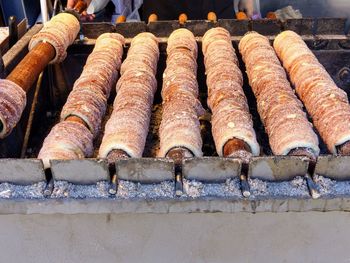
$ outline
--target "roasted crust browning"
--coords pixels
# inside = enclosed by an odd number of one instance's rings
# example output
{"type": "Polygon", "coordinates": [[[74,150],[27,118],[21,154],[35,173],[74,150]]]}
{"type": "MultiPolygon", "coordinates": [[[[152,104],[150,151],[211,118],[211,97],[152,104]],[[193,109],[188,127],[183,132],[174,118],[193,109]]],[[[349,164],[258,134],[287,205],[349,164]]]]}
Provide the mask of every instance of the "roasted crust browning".
{"type": "Polygon", "coordinates": [[[14,127],[16,126],[20,119],[24,109],[26,105],[26,94],[24,90],[15,83],[9,80],[1,79],[0,82],[0,119],[3,126],[0,132],[0,138],[3,138],[10,134],[14,127]]]}
{"type": "Polygon", "coordinates": [[[80,159],[91,156],[93,152],[93,137],[89,130],[82,124],[76,122],[64,121],[54,126],[54,127],[44,141],[43,146],[39,152],[38,159],[42,159],[44,164],[44,168],[50,168],[50,160],[78,159],[80,159]]]}
{"type": "Polygon", "coordinates": [[[314,124],[331,153],[336,154],[337,150],[336,148],[350,140],[350,107],[346,93],[336,85],[330,76],[311,51],[299,35],[291,31],[285,31],[276,37],[274,43],[274,47],[286,70],[287,70],[298,95],[303,102],[308,112],[312,118],[314,124]]]}
{"type": "Polygon", "coordinates": [[[116,80],[118,71],[120,67],[123,50],[124,39],[121,35],[113,33],[108,33],[100,36],[97,40],[93,51],[88,58],[86,64],[80,77],[75,83],[73,88],[61,113],[61,122],[54,126],[54,127],[44,141],[42,148],[39,154],[38,158],[43,160],[46,169],[49,167],[49,160],[60,159],[78,159],[91,156],[93,151],[93,140],[99,131],[102,119],[105,113],[111,86],[116,80]],[[78,117],[83,123],[67,120],[71,116],[78,117]]]}
{"type": "Polygon", "coordinates": [[[107,102],[110,92],[112,86],[116,81],[121,64],[121,60],[123,52],[124,39],[121,35],[113,33],[107,33],[100,36],[96,41],[95,48],[88,58],[81,75],[74,84],[74,86],[61,113],[61,119],[64,120],[71,116],[76,116],[82,119],[87,125],[92,133],[96,136],[100,130],[101,122],[106,110],[107,102]]]}
{"type": "Polygon", "coordinates": [[[65,59],[67,54],[66,51],[69,45],[73,43],[80,29],[80,25],[78,19],[74,15],[66,13],[60,13],[52,18],[49,22],[47,22],[41,30],[37,34],[33,36],[29,44],[29,50],[33,49],[36,45],[42,42],[48,42],[55,48],[56,54],[55,58],[49,63],[57,63],[61,62],[65,59]]]}
{"type": "Polygon", "coordinates": [[[178,148],[185,148],[194,154],[194,156],[202,156],[202,141],[200,131],[199,117],[204,111],[198,99],[197,66],[196,62],[198,49],[197,44],[193,35],[188,29],[178,29],[171,34],[168,40],[167,52],[168,56],[167,61],[167,66],[163,75],[163,85],[162,89],[163,107],[162,121],[160,127],[160,147],[159,156],[164,157],[168,154],[171,149],[178,148]]]}
{"type": "Polygon", "coordinates": [[[238,66],[238,60],[233,47],[229,32],[223,28],[217,27],[207,31],[203,38],[202,46],[204,57],[207,78],[208,94],[208,105],[212,112],[212,131],[218,155],[223,157],[223,149],[227,142],[232,139],[239,139],[245,142],[250,148],[252,155],[259,155],[260,151],[259,146],[257,142],[252,120],[249,110],[248,104],[242,87],[243,83],[243,79],[242,74],[238,66]]]}
{"type": "Polygon", "coordinates": [[[275,155],[286,155],[292,150],[298,148],[309,148],[313,151],[315,155],[319,154],[318,140],[317,136],[313,130],[312,124],[308,121],[302,105],[296,96],[288,80],[285,72],[267,38],[255,32],[251,32],[244,36],[239,45],[239,49],[245,63],[250,85],[252,88],[257,100],[258,111],[267,133],[269,137],[269,142],[272,150],[275,155]]]}
{"type": "Polygon", "coordinates": [[[122,150],[131,157],[142,157],[148,132],[154,95],[157,88],[157,82],[155,76],[157,69],[157,64],[159,57],[158,40],[152,33],[139,33],[132,41],[127,57],[121,67],[121,77],[116,85],[117,95],[114,102],[112,114],[105,127],[105,133],[99,151],[99,156],[105,158],[108,154],[114,150],[122,150]]]}

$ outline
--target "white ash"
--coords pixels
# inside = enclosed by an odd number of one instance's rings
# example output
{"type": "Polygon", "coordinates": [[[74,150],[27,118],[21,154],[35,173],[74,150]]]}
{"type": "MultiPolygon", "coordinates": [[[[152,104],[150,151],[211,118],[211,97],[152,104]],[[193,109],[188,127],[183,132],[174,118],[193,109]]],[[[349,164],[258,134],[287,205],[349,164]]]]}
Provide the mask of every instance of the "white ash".
{"type": "Polygon", "coordinates": [[[322,195],[326,195],[330,194],[330,193],[336,182],[331,180],[331,179],[323,177],[324,176],[315,175],[314,178],[314,180],[317,185],[319,189],[318,189],[320,194],[322,195]]]}
{"type": "Polygon", "coordinates": [[[184,193],[181,197],[188,197],[193,199],[203,197],[218,197],[227,198],[231,197],[241,198],[242,196],[240,188],[240,181],[237,177],[233,179],[227,179],[225,183],[204,183],[194,180],[189,180],[183,179],[183,185],[184,193]]]}
{"type": "Polygon", "coordinates": [[[197,198],[201,196],[201,192],[202,192],[204,186],[203,183],[194,180],[192,181],[184,179],[183,179],[183,185],[184,195],[193,198],[197,198]]]}
{"type": "Polygon", "coordinates": [[[44,198],[43,192],[46,186],[46,182],[40,182],[35,184],[29,185],[16,185],[8,183],[1,183],[0,186],[0,198],[7,199],[11,198],[16,199],[40,199],[44,198]]]}
{"type": "Polygon", "coordinates": [[[78,185],[74,184],[64,181],[56,181],[54,184],[54,188],[52,193],[51,198],[72,198],[76,199],[87,198],[108,198],[109,196],[108,191],[109,187],[109,183],[104,181],[98,182],[94,185],[78,185]]]}
{"type": "Polygon", "coordinates": [[[139,187],[139,196],[137,197],[150,199],[165,198],[173,198],[174,196],[174,182],[163,182],[159,184],[141,184],[139,187]]]}
{"type": "Polygon", "coordinates": [[[257,196],[264,195],[268,195],[267,184],[267,182],[257,179],[250,179],[249,177],[248,181],[250,188],[251,195],[257,196]]]}
{"type": "Polygon", "coordinates": [[[161,199],[174,198],[174,181],[165,181],[160,183],[154,184],[144,184],[131,182],[129,181],[119,180],[116,198],[125,199],[131,199],[135,198],[146,199],[161,199]]]}
{"type": "Polygon", "coordinates": [[[137,193],[138,185],[140,184],[134,183],[129,181],[119,180],[118,184],[116,197],[117,197],[125,199],[131,198],[135,198],[137,197],[137,193]]]}
{"type": "Polygon", "coordinates": [[[334,185],[331,192],[331,196],[336,196],[349,197],[350,195],[350,181],[339,181],[334,184],[334,185]]]}
{"type": "MultiPolygon", "coordinates": [[[[267,198],[281,197],[288,198],[310,198],[306,180],[302,177],[297,177],[293,180],[284,182],[267,182],[256,179],[248,179],[251,193],[251,198],[255,199],[260,197],[267,198]]],[[[184,193],[181,197],[186,198],[214,197],[229,198],[242,198],[239,178],[229,179],[224,183],[208,184],[193,180],[183,180],[184,193]]],[[[118,186],[116,199],[131,199],[135,198],[144,199],[170,199],[175,198],[174,191],[174,181],[163,182],[158,184],[143,184],[120,180],[118,186]]],[[[89,198],[110,198],[108,191],[109,187],[109,182],[99,182],[95,185],[76,185],[63,181],[56,181],[51,198],[72,198],[76,199],[89,198]]],[[[0,199],[44,199],[43,193],[46,186],[46,182],[41,182],[31,185],[24,186],[5,183],[0,183],[0,199]]],[[[316,174],[314,178],[316,184],[322,197],[328,198],[350,196],[350,181],[335,181],[316,174]]]]}
{"type": "Polygon", "coordinates": [[[300,176],[299,176],[295,178],[291,181],[291,184],[295,187],[299,188],[300,187],[304,187],[306,184],[307,183],[305,179],[300,176]]]}
{"type": "Polygon", "coordinates": [[[318,175],[314,175],[314,180],[317,185],[319,189],[319,191],[322,197],[349,197],[350,195],[350,181],[335,181],[325,177],[318,175]]]}
{"type": "Polygon", "coordinates": [[[279,182],[268,182],[257,179],[248,179],[250,187],[251,193],[251,198],[266,197],[273,197],[296,198],[308,198],[310,197],[306,179],[301,177],[297,177],[291,181],[279,182]]]}

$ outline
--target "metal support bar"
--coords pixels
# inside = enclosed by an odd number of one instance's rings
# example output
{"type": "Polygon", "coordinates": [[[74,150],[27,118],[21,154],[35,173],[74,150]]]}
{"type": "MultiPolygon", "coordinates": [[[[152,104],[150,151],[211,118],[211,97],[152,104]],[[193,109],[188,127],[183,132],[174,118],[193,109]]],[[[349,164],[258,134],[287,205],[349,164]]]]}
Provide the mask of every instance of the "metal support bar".
{"type": "Polygon", "coordinates": [[[13,48],[11,47],[14,46],[18,40],[18,25],[17,20],[15,16],[10,16],[8,21],[9,27],[9,48],[13,48]]]}

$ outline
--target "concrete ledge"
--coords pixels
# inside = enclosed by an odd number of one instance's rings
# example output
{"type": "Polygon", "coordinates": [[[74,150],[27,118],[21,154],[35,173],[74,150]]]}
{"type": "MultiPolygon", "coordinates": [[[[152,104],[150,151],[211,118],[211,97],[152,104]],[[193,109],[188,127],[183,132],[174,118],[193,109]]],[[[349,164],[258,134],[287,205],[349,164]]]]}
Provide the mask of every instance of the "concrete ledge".
{"type": "Polygon", "coordinates": [[[108,214],[141,213],[163,214],[174,213],[232,213],[245,212],[252,213],[271,212],[275,213],[286,212],[302,212],[317,211],[321,212],[342,211],[350,212],[350,197],[345,198],[323,199],[316,200],[310,199],[265,199],[254,200],[220,199],[210,198],[191,200],[192,199],[178,200],[159,200],[155,201],[145,200],[124,200],[102,199],[60,199],[38,200],[0,200],[0,215],[9,214],[79,214],[83,213],[90,214],[108,214]]]}

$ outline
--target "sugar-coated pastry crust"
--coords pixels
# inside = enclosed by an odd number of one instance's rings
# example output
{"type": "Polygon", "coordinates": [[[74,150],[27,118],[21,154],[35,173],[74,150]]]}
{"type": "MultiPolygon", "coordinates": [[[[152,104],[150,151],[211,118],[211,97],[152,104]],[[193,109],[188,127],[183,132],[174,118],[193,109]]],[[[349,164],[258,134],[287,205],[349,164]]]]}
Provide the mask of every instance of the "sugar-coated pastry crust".
{"type": "Polygon", "coordinates": [[[157,82],[155,77],[159,55],[158,40],[153,34],[144,32],[137,35],[132,41],[126,58],[121,67],[121,76],[116,86],[117,94],[113,106],[113,112],[105,127],[105,131],[99,151],[99,157],[104,158],[113,150],[122,150],[127,153],[130,157],[142,157],[148,132],[152,109],[154,95],[157,89],[157,82]]]}
{"type": "Polygon", "coordinates": [[[337,150],[336,147],[341,145],[350,140],[350,107],[347,95],[342,89],[338,88],[328,73],[302,39],[299,35],[292,31],[284,31],[275,38],[274,47],[285,68],[287,71],[298,95],[303,102],[308,112],[312,118],[314,124],[331,153],[336,154],[337,150]]]}
{"type": "Polygon", "coordinates": [[[38,158],[43,160],[45,168],[49,168],[49,161],[55,159],[79,159],[92,156],[93,150],[93,140],[99,131],[102,119],[105,113],[107,105],[107,100],[109,96],[111,87],[116,80],[120,68],[123,51],[124,39],[121,35],[114,33],[107,33],[101,35],[96,41],[95,48],[89,56],[85,66],[81,75],[74,85],[72,92],[70,93],[61,113],[61,122],[55,125],[44,141],[43,145],[39,154],[38,158]],[[78,117],[85,122],[86,126],[80,123],[66,120],[69,116],[74,116],[78,117]]]}
{"type": "Polygon", "coordinates": [[[307,119],[305,112],[303,110],[303,106],[295,94],[288,80],[285,72],[267,38],[255,32],[250,32],[243,37],[239,44],[239,49],[245,63],[250,85],[252,88],[257,100],[258,111],[267,133],[269,137],[269,142],[272,150],[275,155],[287,155],[291,150],[299,148],[307,148],[312,150],[315,155],[319,154],[318,140],[317,136],[313,130],[312,125],[307,119]]]}
{"type": "Polygon", "coordinates": [[[163,109],[162,119],[159,132],[160,134],[160,150],[158,154],[161,157],[165,157],[171,149],[179,147],[185,148],[191,151],[194,156],[202,156],[202,141],[200,131],[199,117],[204,111],[198,99],[197,66],[196,62],[198,49],[196,41],[192,33],[186,29],[177,29],[168,37],[167,56],[167,66],[163,75],[163,85],[162,89],[163,109]]]}
{"type": "Polygon", "coordinates": [[[3,138],[10,134],[14,127],[16,126],[20,119],[24,109],[26,105],[26,94],[24,90],[15,83],[9,80],[4,79],[0,79],[0,119],[3,126],[0,134],[0,138],[3,138]]]}
{"type": "Polygon", "coordinates": [[[93,152],[93,135],[83,124],[75,122],[66,121],[62,121],[53,127],[49,134],[44,141],[43,145],[38,155],[38,159],[42,159],[44,164],[44,168],[50,168],[50,160],[80,159],[91,156],[93,152]]]}
{"type": "Polygon", "coordinates": [[[223,157],[223,150],[226,143],[232,139],[239,139],[245,142],[250,147],[252,154],[256,156],[260,154],[260,148],[257,142],[252,119],[244,92],[242,87],[243,83],[243,79],[242,74],[238,66],[238,60],[232,44],[229,32],[225,28],[217,27],[207,31],[203,38],[202,45],[207,78],[208,94],[208,105],[212,112],[212,132],[218,155],[223,157]]]}
{"type": "Polygon", "coordinates": [[[87,60],[81,75],[75,83],[72,92],[70,93],[61,113],[61,119],[64,120],[70,116],[76,116],[82,119],[87,125],[92,133],[96,136],[100,130],[101,122],[106,110],[108,97],[109,97],[112,85],[115,84],[121,64],[123,52],[124,39],[121,35],[114,33],[104,33],[96,41],[95,47],[87,60]]]}
{"type": "Polygon", "coordinates": [[[60,13],[52,18],[49,22],[47,22],[41,30],[37,34],[33,36],[29,44],[29,50],[33,49],[36,45],[42,42],[47,42],[51,44],[55,49],[56,55],[54,59],[49,63],[58,63],[63,61],[67,55],[66,51],[69,45],[73,43],[80,29],[80,25],[78,19],[74,15],[66,13],[60,13]]]}

